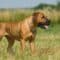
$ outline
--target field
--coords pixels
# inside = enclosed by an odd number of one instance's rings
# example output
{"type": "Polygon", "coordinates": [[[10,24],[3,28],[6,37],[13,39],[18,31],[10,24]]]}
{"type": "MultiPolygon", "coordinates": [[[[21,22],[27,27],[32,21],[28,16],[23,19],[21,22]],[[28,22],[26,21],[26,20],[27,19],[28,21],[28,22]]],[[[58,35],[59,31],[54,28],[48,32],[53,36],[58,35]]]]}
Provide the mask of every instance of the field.
{"type": "MultiPolygon", "coordinates": [[[[26,47],[24,53],[24,54],[22,57],[20,53],[21,53],[19,49],[20,49],[20,43],[17,41],[15,41],[15,43],[13,47],[13,50],[14,52],[10,54],[6,52],[8,51],[6,50],[8,45],[7,39],[4,37],[0,42],[0,60],[60,60],[60,13],[59,15],[60,11],[54,11],[56,10],[50,11],[49,12],[47,8],[47,10],[43,10],[43,11],[51,20],[51,25],[50,25],[48,30],[40,29],[42,28],[37,28],[37,33],[35,41],[37,51],[37,55],[36,56],[32,56],[31,57],[30,52],[31,54],[28,42],[26,42],[26,47]]],[[[26,17],[32,14],[33,12],[33,10],[28,10],[26,13],[25,10],[20,10],[22,11],[18,10],[17,10],[13,12],[11,11],[0,11],[0,21],[7,21],[5,22],[13,21],[17,21],[22,20],[26,17]]]]}

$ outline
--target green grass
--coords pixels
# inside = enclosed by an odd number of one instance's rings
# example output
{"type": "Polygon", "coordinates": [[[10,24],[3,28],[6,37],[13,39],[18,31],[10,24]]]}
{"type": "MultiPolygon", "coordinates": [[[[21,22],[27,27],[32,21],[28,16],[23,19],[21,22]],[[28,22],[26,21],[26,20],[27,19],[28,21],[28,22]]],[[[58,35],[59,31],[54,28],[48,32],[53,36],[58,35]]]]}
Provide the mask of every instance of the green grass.
{"type": "MultiPolygon", "coordinates": [[[[6,38],[4,37],[0,42],[0,60],[60,60],[60,13],[59,15],[60,11],[51,10],[53,11],[51,11],[47,10],[41,10],[46,13],[45,14],[49,17],[51,21],[51,25],[50,25],[48,30],[40,29],[42,28],[37,28],[37,33],[35,41],[36,48],[37,50],[37,54],[39,55],[33,56],[30,55],[31,51],[30,53],[29,43],[27,41],[26,46],[23,57],[21,54],[20,43],[21,42],[15,41],[14,47],[13,45],[13,49],[14,53],[11,54],[7,53],[7,49],[8,43],[6,38]]],[[[0,11],[0,22],[8,22],[13,21],[11,22],[16,21],[24,20],[26,17],[31,15],[34,11],[30,9],[28,10],[29,9],[23,10],[25,9],[19,10],[21,9],[18,9],[14,10],[6,10],[0,11]]],[[[39,11],[41,11],[40,9],[39,11]]]]}
{"type": "Polygon", "coordinates": [[[15,43],[13,47],[14,54],[8,54],[6,50],[8,45],[8,43],[6,39],[7,38],[3,38],[1,42],[0,40],[0,60],[60,60],[60,25],[58,24],[54,25],[51,25],[48,30],[40,29],[42,28],[37,28],[37,33],[35,41],[35,43],[37,50],[38,55],[34,56],[32,56],[30,55],[30,51],[28,41],[26,44],[27,47],[25,49],[24,54],[22,57],[21,54],[19,53],[21,53],[19,49],[20,49],[20,43],[17,41],[15,41],[15,43]]]}

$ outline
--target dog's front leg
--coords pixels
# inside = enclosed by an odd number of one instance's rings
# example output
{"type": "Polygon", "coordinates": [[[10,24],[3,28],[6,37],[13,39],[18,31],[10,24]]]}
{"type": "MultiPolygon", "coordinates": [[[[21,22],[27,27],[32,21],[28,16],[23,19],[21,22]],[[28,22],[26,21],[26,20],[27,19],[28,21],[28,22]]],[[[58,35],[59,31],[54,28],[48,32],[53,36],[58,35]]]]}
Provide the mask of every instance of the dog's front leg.
{"type": "Polygon", "coordinates": [[[33,41],[30,42],[31,53],[34,54],[35,52],[35,45],[33,41]]]}
{"type": "Polygon", "coordinates": [[[35,40],[34,42],[35,38],[34,37],[30,37],[29,44],[30,42],[30,47],[32,55],[35,55],[36,50],[35,47],[35,40]]]}
{"type": "Polygon", "coordinates": [[[21,42],[21,53],[23,54],[25,47],[25,40],[23,39],[22,38],[20,44],[21,42]]]}

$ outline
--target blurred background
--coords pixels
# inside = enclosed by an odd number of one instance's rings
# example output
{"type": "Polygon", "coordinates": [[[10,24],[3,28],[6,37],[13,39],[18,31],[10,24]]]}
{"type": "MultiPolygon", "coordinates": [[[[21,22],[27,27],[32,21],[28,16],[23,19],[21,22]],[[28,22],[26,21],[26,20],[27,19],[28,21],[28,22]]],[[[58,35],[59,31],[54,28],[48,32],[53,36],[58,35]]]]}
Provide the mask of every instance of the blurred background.
{"type": "Polygon", "coordinates": [[[26,17],[31,15],[33,12],[37,11],[41,11],[45,13],[48,18],[50,18],[50,20],[54,23],[60,23],[60,0],[0,0],[0,21],[18,21],[22,20],[26,17]]]}
{"type": "Polygon", "coordinates": [[[37,51],[38,55],[34,57],[29,54],[31,53],[30,50],[28,42],[27,45],[26,43],[27,48],[25,48],[25,52],[23,56],[20,55],[21,51],[19,50],[21,50],[20,47],[20,42],[16,41],[13,47],[14,54],[12,55],[11,55],[7,53],[7,49],[8,43],[6,38],[4,36],[1,42],[0,40],[0,60],[60,60],[60,0],[0,0],[0,22],[15,22],[24,20],[25,18],[31,15],[32,15],[33,12],[38,11],[43,12],[51,21],[51,23],[48,30],[44,30],[44,29],[37,28],[37,33],[35,41],[37,51]]]}

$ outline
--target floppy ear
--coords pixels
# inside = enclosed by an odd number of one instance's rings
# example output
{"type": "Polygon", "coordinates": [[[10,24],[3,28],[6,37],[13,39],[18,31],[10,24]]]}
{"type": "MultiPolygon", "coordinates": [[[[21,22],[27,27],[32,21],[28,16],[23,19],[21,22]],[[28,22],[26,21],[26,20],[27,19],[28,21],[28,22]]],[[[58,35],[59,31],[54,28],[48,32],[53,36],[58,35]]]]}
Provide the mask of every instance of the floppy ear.
{"type": "Polygon", "coordinates": [[[32,16],[33,16],[33,22],[36,23],[37,21],[37,17],[38,19],[39,12],[34,12],[32,16]]]}
{"type": "Polygon", "coordinates": [[[36,20],[39,14],[39,12],[34,12],[33,15],[33,20],[36,20]]]}
{"type": "Polygon", "coordinates": [[[34,11],[33,16],[38,16],[39,12],[35,12],[34,11]]]}

